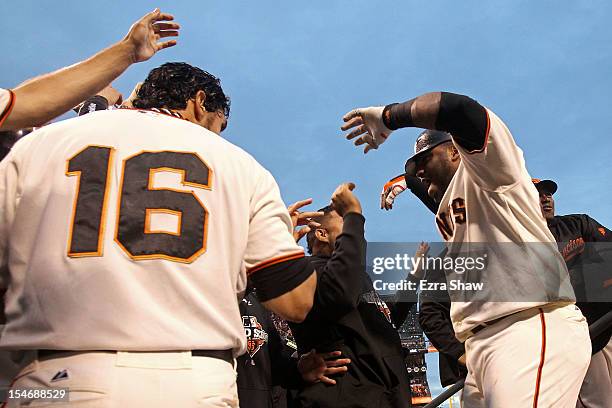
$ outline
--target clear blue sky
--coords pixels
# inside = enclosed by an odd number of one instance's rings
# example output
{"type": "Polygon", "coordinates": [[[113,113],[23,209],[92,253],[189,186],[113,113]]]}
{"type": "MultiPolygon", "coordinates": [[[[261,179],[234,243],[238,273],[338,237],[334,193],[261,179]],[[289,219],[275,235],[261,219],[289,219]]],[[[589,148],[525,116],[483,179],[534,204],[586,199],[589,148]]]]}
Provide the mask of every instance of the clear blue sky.
{"type": "Polygon", "coordinates": [[[389,213],[378,210],[380,187],[389,178],[400,173],[419,130],[398,130],[382,148],[365,156],[340,135],[341,116],[351,108],[402,101],[428,91],[443,90],[467,94],[494,110],[508,125],[525,154],[531,176],[556,179],[560,187],[556,196],[558,213],[588,213],[608,227],[612,226],[611,204],[612,200],[610,156],[612,149],[611,101],[612,29],[607,18],[612,14],[612,3],[602,0],[569,2],[510,0],[364,1],[257,2],[251,1],[102,1],[94,2],[25,0],[0,3],[4,29],[0,41],[0,87],[11,87],[30,77],[79,61],[123,36],[132,22],[156,6],[174,14],[183,27],[178,46],[128,70],[114,85],[127,96],[135,83],[143,79],[150,69],[167,61],[187,61],[221,77],[224,90],[233,98],[229,129],[222,135],[251,153],[276,176],[286,203],[313,196],[317,205],[325,205],[338,182],[355,181],[367,220],[367,238],[372,241],[404,241],[439,240],[429,212],[406,192],[389,213]]]}

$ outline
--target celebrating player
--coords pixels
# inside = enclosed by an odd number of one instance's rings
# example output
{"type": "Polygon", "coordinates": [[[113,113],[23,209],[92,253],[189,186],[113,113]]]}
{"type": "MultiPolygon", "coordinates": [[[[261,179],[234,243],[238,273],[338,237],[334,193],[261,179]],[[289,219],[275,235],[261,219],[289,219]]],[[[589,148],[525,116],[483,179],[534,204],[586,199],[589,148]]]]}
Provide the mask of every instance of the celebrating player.
{"type": "Polygon", "coordinates": [[[176,45],[176,40],[160,42],[161,39],[178,36],[179,24],[172,22],[174,16],[155,10],[134,23],[124,39],[84,61],[51,73],[27,81],[12,90],[0,89],[0,129],[18,129],[40,125],[62,114],[108,85],[134,63],[148,60],[158,51],[176,45]]]}
{"type": "MultiPolygon", "coordinates": [[[[317,277],[291,233],[292,223],[273,177],[252,156],[218,136],[226,125],[230,103],[216,77],[186,63],[169,63],[153,70],[139,90],[134,109],[103,111],[46,126],[19,140],[0,166],[0,287],[6,287],[6,324],[0,338],[0,348],[7,350],[36,350],[36,360],[22,370],[13,385],[14,389],[68,387],[70,404],[82,406],[161,407],[238,406],[233,358],[245,351],[246,342],[237,300],[245,289],[248,275],[264,305],[286,319],[301,321],[311,309],[317,277]]],[[[27,401],[10,400],[8,406],[37,403],[29,393],[27,401]]]]}
{"type": "MultiPolygon", "coordinates": [[[[299,405],[306,407],[410,407],[410,383],[403,360],[402,349],[398,333],[393,323],[401,324],[408,314],[412,304],[405,302],[387,306],[377,294],[365,270],[366,242],[364,236],[364,218],[361,213],[361,204],[351,190],[355,186],[343,184],[337,189],[332,198],[332,205],[324,208],[323,215],[314,218],[318,226],[311,225],[307,237],[309,249],[313,256],[308,259],[316,268],[318,275],[317,295],[312,310],[302,324],[290,324],[300,352],[305,353],[313,349],[322,353],[340,350],[343,357],[350,359],[348,369],[330,378],[335,386],[330,387],[328,381],[305,385],[298,394],[299,405]]],[[[335,363],[340,364],[340,358],[335,363]]]]}
{"type": "Polygon", "coordinates": [[[586,320],[573,303],[573,294],[564,262],[540,212],[538,195],[525,166],[523,156],[506,126],[494,113],[467,96],[435,91],[399,104],[353,110],[344,116],[343,130],[351,130],[347,138],[356,138],[355,145],[366,145],[364,152],[376,149],[398,128],[413,127],[436,129],[425,132],[417,139],[414,155],[406,163],[406,174],[420,177],[428,187],[428,193],[439,205],[436,217],[436,224],[452,255],[471,250],[475,243],[484,243],[491,248],[486,269],[478,274],[466,274],[466,278],[481,279],[487,284],[471,298],[464,293],[463,302],[452,302],[451,316],[457,338],[465,343],[468,371],[463,399],[466,407],[530,407],[539,406],[574,407],[588,364],[591,350],[586,320]]]}

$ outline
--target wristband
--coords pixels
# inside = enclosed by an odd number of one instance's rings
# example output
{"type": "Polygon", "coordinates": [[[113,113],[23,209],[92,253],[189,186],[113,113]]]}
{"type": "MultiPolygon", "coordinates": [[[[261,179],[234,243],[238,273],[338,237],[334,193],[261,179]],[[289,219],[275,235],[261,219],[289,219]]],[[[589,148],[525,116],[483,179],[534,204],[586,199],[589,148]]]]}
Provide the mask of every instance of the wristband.
{"type": "Polygon", "coordinates": [[[100,95],[96,95],[92,97],[83,102],[77,113],[79,117],[80,116],[96,111],[101,110],[107,110],[109,106],[108,100],[104,97],[100,95]]]}
{"type": "Polygon", "coordinates": [[[405,127],[413,127],[414,123],[411,116],[411,107],[414,102],[414,99],[403,103],[394,103],[386,106],[383,111],[383,123],[391,130],[396,130],[405,127]]]}

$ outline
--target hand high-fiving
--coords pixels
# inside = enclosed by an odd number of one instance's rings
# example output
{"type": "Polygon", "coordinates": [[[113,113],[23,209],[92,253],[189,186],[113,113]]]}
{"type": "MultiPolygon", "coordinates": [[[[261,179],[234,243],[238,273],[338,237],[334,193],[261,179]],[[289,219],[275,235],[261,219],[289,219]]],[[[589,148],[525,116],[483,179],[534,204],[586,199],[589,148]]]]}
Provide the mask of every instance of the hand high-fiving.
{"type": "Polygon", "coordinates": [[[344,183],[337,187],[331,198],[332,205],[335,211],[342,217],[348,213],[353,212],[361,214],[362,210],[361,205],[359,201],[352,191],[355,187],[355,183],[344,183]]]}
{"type": "Polygon", "coordinates": [[[296,242],[297,242],[313,228],[320,226],[319,223],[312,221],[312,217],[319,217],[325,214],[319,211],[301,212],[299,209],[312,203],[312,198],[308,198],[294,203],[287,207],[292,221],[293,229],[293,235],[296,242]],[[296,228],[299,226],[305,226],[302,228],[296,228]]]}
{"type": "Polygon", "coordinates": [[[179,35],[179,24],[166,21],[171,21],[175,18],[169,14],[161,13],[159,9],[156,9],[152,12],[147,14],[132,25],[124,40],[133,50],[133,62],[140,62],[148,60],[157,52],[163,49],[173,46],[177,44],[176,40],[171,40],[160,43],[160,39],[168,37],[175,37],[179,35]]]}
{"type": "Polygon", "coordinates": [[[366,153],[373,149],[377,149],[380,144],[384,143],[392,132],[384,123],[382,118],[384,107],[381,106],[377,107],[372,107],[355,109],[344,115],[343,119],[346,123],[340,128],[344,131],[354,129],[345,136],[350,140],[357,137],[354,143],[357,146],[368,143],[363,152],[366,153]]]}

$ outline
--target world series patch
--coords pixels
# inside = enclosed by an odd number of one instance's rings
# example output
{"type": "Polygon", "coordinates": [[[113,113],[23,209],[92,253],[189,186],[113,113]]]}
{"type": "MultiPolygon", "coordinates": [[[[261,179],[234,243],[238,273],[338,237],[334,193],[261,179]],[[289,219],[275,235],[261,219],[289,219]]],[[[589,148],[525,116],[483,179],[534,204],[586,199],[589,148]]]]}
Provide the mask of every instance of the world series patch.
{"type": "Polygon", "coordinates": [[[242,316],[243,324],[245,332],[247,339],[247,352],[252,359],[255,355],[268,340],[268,333],[263,329],[256,316],[246,315],[248,316],[242,316]]]}

